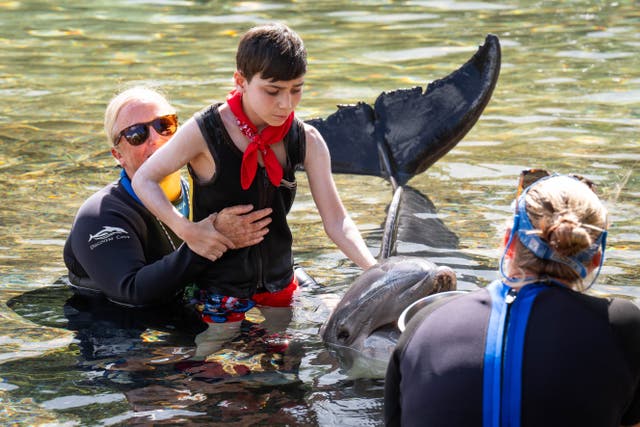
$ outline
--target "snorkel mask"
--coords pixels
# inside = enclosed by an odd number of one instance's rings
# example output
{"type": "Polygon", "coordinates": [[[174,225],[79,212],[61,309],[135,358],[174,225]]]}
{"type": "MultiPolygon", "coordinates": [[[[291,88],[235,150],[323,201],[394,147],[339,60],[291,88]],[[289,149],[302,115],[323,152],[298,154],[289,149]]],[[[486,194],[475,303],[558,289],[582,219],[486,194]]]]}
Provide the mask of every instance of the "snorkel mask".
{"type": "MultiPolygon", "coordinates": [[[[592,281],[584,290],[590,288],[597,278],[601,270],[603,264],[606,245],[607,230],[603,230],[593,244],[588,248],[572,256],[565,256],[560,254],[544,240],[539,237],[537,229],[533,226],[528,216],[526,209],[526,196],[529,188],[543,180],[561,175],[553,174],[539,179],[524,188],[522,194],[516,199],[515,206],[514,222],[500,262],[500,272],[502,276],[507,282],[515,283],[521,280],[506,275],[503,268],[504,260],[514,237],[517,236],[521,243],[537,257],[541,259],[553,261],[566,265],[576,272],[581,279],[585,279],[588,275],[588,271],[584,264],[595,256],[600,248],[602,252],[598,269],[592,281]]],[[[579,180],[577,176],[565,175],[573,179],[579,180]]]]}

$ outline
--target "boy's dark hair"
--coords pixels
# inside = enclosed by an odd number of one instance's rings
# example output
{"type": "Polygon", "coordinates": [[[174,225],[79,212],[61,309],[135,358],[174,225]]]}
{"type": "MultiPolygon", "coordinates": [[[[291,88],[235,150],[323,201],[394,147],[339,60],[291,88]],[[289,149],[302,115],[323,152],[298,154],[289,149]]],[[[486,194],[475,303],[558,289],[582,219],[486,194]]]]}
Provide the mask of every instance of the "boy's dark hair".
{"type": "Polygon", "coordinates": [[[249,82],[255,74],[261,74],[262,79],[274,81],[289,81],[303,76],[306,72],[307,59],[306,50],[302,40],[297,33],[285,25],[275,23],[254,27],[244,34],[239,43],[236,55],[236,63],[237,69],[249,82]]]}

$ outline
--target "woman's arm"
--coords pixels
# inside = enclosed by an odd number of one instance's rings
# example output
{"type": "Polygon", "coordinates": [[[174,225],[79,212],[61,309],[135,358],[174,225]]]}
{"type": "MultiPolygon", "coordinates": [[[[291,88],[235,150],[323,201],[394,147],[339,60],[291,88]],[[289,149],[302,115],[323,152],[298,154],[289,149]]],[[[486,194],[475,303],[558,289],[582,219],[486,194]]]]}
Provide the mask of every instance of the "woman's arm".
{"type": "Polygon", "coordinates": [[[361,236],[356,226],[348,214],[341,201],[331,173],[330,154],[325,142],[319,132],[311,126],[305,124],[306,138],[306,150],[304,167],[307,174],[312,195],[321,217],[325,231],[343,253],[362,269],[366,269],[377,263],[372,255],[361,236]]]}
{"type": "Polygon", "coordinates": [[[71,274],[70,279],[74,285],[91,290],[100,292],[109,299],[120,304],[135,306],[144,306],[168,302],[205,267],[208,262],[191,251],[186,245],[181,245],[175,252],[164,238],[148,232],[148,225],[136,211],[124,205],[114,205],[94,196],[86,202],[79,211],[64,249],[64,261],[71,274]],[[153,260],[144,250],[153,246],[157,254],[168,253],[163,257],[153,260]]]}
{"type": "MultiPolygon", "coordinates": [[[[69,270],[71,283],[82,290],[98,291],[112,301],[128,306],[145,306],[171,301],[184,286],[196,279],[209,262],[191,251],[187,245],[181,245],[174,251],[164,234],[157,228],[156,219],[149,216],[144,217],[137,211],[124,204],[114,204],[113,199],[107,200],[94,196],[80,208],[64,249],[64,261],[69,270]],[[108,227],[109,234],[101,236],[108,227]],[[165,257],[153,254],[166,253],[165,257]]],[[[259,242],[268,231],[270,209],[254,211],[251,205],[242,205],[223,209],[216,217],[217,228],[234,242],[237,247],[251,246],[259,242]]]]}

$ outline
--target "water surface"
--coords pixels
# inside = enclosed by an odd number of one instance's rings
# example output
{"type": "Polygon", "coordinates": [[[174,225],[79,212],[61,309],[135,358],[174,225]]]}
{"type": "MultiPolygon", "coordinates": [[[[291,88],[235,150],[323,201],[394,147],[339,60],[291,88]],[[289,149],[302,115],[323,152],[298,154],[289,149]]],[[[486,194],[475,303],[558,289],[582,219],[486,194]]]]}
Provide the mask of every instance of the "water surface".
{"type": "MultiPolygon", "coordinates": [[[[253,374],[239,379],[225,372],[203,373],[197,365],[185,365],[194,354],[192,337],[135,317],[117,325],[90,309],[75,306],[64,286],[52,285],[66,274],[60,253],[76,210],[89,195],[118,176],[102,131],[103,111],[111,96],[125,85],[138,82],[161,85],[184,119],[230,91],[237,37],[253,25],[278,19],[300,32],[309,51],[309,70],[299,116],[305,118],[329,115],[339,103],[372,102],[381,91],[426,84],[453,71],[468,59],[489,32],[499,35],[503,50],[502,72],[493,98],[478,123],[456,148],[409,184],[429,197],[443,223],[459,237],[459,245],[445,260],[456,268],[462,289],[473,289],[494,279],[501,233],[508,218],[519,170],[533,166],[583,174],[595,181],[612,214],[606,265],[593,293],[640,298],[636,264],[640,258],[640,179],[638,175],[640,115],[640,13],[636,2],[553,1],[282,1],[260,2],[206,1],[0,1],[0,183],[4,196],[0,209],[0,295],[3,304],[0,310],[0,396],[4,408],[0,416],[6,424],[106,425],[148,423],[311,425],[381,425],[383,381],[349,379],[317,337],[317,329],[359,270],[346,260],[324,234],[301,173],[302,188],[290,217],[297,259],[322,285],[299,294],[288,330],[290,345],[281,360],[274,343],[258,337],[253,374]]],[[[375,254],[387,205],[392,189],[383,179],[341,175],[335,177],[345,203],[375,254]]],[[[227,347],[226,356],[240,357],[247,350],[242,339],[227,347]]],[[[246,330],[245,339],[255,339],[256,330],[246,330]]]]}

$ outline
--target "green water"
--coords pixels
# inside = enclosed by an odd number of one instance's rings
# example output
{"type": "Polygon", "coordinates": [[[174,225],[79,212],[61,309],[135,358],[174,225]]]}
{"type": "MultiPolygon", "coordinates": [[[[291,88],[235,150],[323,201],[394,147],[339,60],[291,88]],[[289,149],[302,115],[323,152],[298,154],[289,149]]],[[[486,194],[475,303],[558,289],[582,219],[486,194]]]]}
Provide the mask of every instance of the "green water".
{"type": "MultiPolygon", "coordinates": [[[[456,265],[462,287],[470,289],[493,278],[500,234],[510,214],[509,206],[520,169],[540,166],[563,172],[581,173],[595,181],[610,210],[612,223],[606,265],[593,292],[640,299],[636,262],[640,259],[640,178],[638,174],[640,115],[640,11],[636,1],[601,2],[589,1],[298,1],[247,2],[195,1],[0,1],[0,261],[0,299],[5,302],[31,293],[34,315],[0,307],[0,394],[3,424],[111,425],[150,422],[148,417],[167,417],[169,423],[192,422],[212,425],[217,421],[301,425],[380,425],[382,407],[382,381],[346,379],[315,334],[327,314],[324,301],[337,299],[358,272],[326,238],[304,183],[291,216],[297,258],[325,287],[301,295],[290,329],[300,346],[297,378],[278,385],[263,384],[259,380],[194,387],[165,365],[148,375],[145,370],[115,371],[105,362],[87,362],[76,334],[69,329],[62,307],[69,296],[63,289],[37,294],[65,274],[60,252],[76,210],[86,197],[118,176],[100,125],[107,101],[124,85],[138,82],[158,84],[167,92],[183,120],[211,102],[223,99],[230,87],[238,35],[253,25],[274,20],[285,22],[302,35],[310,55],[304,97],[297,114],[303,118],[329,115],[338,103],[373,102],[380,91],[426,84],[453,71],[468,59],[489,32],[499,35],[503,47],[502,73],[492,99],[478,123],[455,149],[410,184],[429,196],[446,226],[458,235],[461,245],[451,261],[456,265]]],[[[391,189],[382,179],[351,176],[335,176],[343,199],[375,254],[391,189]]],[[[139,344],[141,354],[188,348],[162,335],[139,344]]]]}

